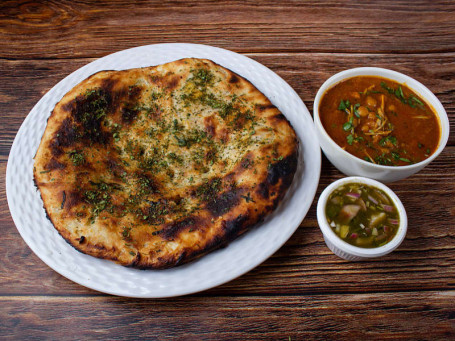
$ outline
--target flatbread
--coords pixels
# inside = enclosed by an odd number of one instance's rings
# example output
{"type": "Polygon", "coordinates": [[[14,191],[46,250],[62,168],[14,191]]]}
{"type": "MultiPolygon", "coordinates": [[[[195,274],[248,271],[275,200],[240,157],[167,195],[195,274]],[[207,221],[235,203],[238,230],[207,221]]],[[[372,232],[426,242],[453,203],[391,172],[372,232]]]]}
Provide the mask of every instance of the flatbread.
{"type": "Polygon", "coordinates": [[[119,71],[102,71],[91,76],[73,88],[56,105],[49,119],[34,161],[34,180],[42,198],[47,215],[61,236],[78,250],[89,255],[114,261],[122,265],[145,269],[163,269],[186,263],[225,245],[261,221],[277,207],[291,183],[297,166],[298,141],[290,123],[270,101],[246,79],[209,60],[188,58],[156,66],[119,71]]]}

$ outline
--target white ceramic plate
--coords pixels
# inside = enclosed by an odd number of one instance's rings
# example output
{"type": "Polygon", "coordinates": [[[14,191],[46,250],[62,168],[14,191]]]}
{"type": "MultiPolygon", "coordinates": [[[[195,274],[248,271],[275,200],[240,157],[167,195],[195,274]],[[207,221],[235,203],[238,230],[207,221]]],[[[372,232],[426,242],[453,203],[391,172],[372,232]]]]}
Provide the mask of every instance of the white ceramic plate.
{"type": "Polygon", "coordinates": [[[313,200],[319,180],[321,161],[320,149],[310,114],[296,92],[281,78],[269,69],[253,60],[230,51],[208,46],[189,44],[157,44],[129,49],[103,57],[75,71],[56,85],[39,101],[26,118],[18,132],[11,149],[7,167],[6,182],[8,204],[14,221],[22,237],[36,255],[50,267],[67,278],[89,288],[103,292],[122,296],[152,298],[177,296],[205,290],[227,282],[249,271],[264,261],[280,248],[296,230],[305,216],[313,200]],[[51,111],[64,94],[89,75],[102,70],[117,70],[156,65],[176,60],[185,57],[207,58],[239,74],[249,80],[273,102],[290,121],[300,138],[300,151],[298,168],[292,185],[281,205],[266,221],[233,242],[228,247],[211,253],[192,263],[168,270],[139,270],[122,267],[112,262],[85,255],[72,248],[56,231],[46,218],[41,198],[33,183],[33,160],[51,111]]]}

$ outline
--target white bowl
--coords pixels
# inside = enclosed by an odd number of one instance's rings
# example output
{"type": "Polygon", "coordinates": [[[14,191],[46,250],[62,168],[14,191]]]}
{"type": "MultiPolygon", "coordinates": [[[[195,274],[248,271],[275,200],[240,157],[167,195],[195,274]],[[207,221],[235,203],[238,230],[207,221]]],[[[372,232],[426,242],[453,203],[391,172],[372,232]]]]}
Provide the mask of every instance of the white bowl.
{"type": "Polygon", "coordinates": [[[419,82],[410,77],[400,73],[382,68],[370,67],[363,67],[346,70],[336,74],[328,79],[320,88],[315,98],[313,111],[314,115],[314,121],[320,145],[324,153],[333,165],[346,175],[355,175],[369,177],[384,182],[392,182],[406,178],[419,171],[427,165],[441,153],[447,143],[449,134],[449,122],[447,114],[441,103],[431,91],[419,82]],[[337,143],[333,141],[323,127],[319,115],[319,104],[324,93],[331,87],[344,80],[356,76],[377,76],[389,79],[405,85],[409,87],[434,108],[439,120],[441,131],[440,141],[436,150],[430,157],[420,162],[411,165],[403,166],[388,166],[373,164],[355,156],[342,149],[337,143]]]}
{"type": "Polygon", "coordinates": [[[317,210],[317,218],[319,226],[323,234],[326,244],[331,251],[338,256],[344,259],[354,261],[383,256],[393,251],[401,244],[405,237],[407,230],[407,217],[405,209],[400,200],[393,191],[383,184],[375,180],[362,177],[348,177],[337,180],[327,187],[321,194],[318,201],[317,210]],[[382,190],[391,198],[398,211],[400,223],[396,234],[392,240],[385,245],[375,248],[361,248],[350,244],[340,239],[328,224],[325,209],[328,198],[333,191],[339,187],[348,183],[359,183],[372,186],[382,190]]]}

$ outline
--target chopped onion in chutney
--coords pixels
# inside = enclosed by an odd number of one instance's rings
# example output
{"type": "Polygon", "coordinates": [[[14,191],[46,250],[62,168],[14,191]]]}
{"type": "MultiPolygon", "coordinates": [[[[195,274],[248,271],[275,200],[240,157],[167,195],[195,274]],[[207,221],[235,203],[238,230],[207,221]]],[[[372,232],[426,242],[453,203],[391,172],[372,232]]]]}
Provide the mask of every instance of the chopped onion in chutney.
{"type": "Polygon", "coordinates": [[[388,195],[383,191],[375,187],[364,184],[356,183],[349,183],[341,186],[331,193],[327,201],[325,210],[328,223],[334,232],[343,240],[355,246],[366,248],[372,248],[381,246],[391,241],[396,234],[400,223],[400,218],[396,207],[388,195]]]}

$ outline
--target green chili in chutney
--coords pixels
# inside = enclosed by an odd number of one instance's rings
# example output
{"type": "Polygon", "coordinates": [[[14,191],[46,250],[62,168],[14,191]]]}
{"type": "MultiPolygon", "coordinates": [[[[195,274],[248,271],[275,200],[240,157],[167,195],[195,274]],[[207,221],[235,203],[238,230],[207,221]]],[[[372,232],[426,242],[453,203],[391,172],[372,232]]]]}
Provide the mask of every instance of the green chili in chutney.
{"type": "Polygon", "coordinates": [[[352,245],[364,248],[372,248],[381,246],[387,244],[396,235],[400,222],[399,213],[393,202],[385,192],[372,186],[356,183],[349,183],[339,187],[329,196],[325,210],[328,223],[337,236],[352,245]]]}
{"type": "Polygon", "coordinates": [[[417,163],[429,157],[437,149],[441,133],[439,122],[433,108],[415,93],[405,85],[388,79],[372,76],[357,76],[340,82],[325,92],[319,106],[319,114],[323,127],[331,138],[341,147],[351,154],[364,160],[376,164],[390,166],[402,166],[417,163]]]}

